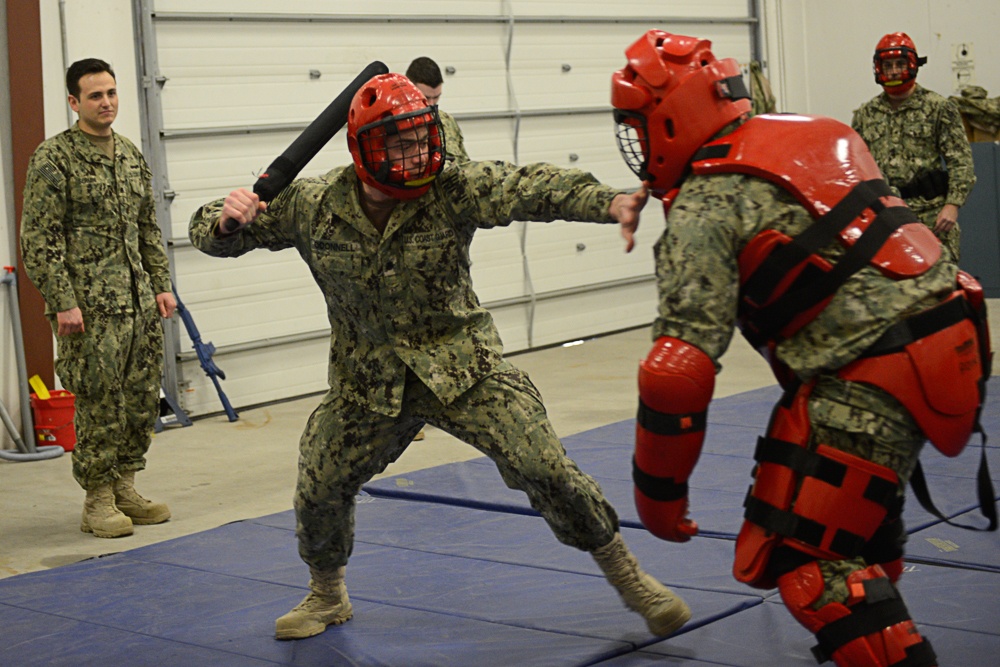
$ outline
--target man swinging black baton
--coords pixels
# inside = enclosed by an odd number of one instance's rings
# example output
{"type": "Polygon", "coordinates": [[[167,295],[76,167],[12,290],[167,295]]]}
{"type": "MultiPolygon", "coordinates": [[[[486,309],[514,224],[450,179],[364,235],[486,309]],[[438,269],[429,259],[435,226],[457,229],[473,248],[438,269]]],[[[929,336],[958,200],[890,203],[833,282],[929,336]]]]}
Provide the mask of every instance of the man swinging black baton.
{"type": "MultiPolygon", "coordinates": [[[[372,77],[389,72],[387,66],[379,61],[374,61],[365,68],[288,147],[280,156],[275,159],[255,183],[253,190],[262,201],[269,202],[291,183],[303,168],[347,122],[350,104],[357,91],[372,77]]],[[[178,309],[195,347],[202,367],[214,383],[229,420],[236,421],[238,416],[221,387],[218,378],[225,379],[225,375],[211,359],[216,347],[210,343],[202,343],[199,333],[188,311],[180,305],[182,300],[177,296],[178,309]]],[[[238,222],[228,219],[222,225],[224,232],[233,232],[238,226],[238,222]]]]}
{"type": "MultiPolygon", "coordinates": [[[[302,169],[318,152],[347,122],[350,104],[356,92],[373,77],[382,74],[388,73],[388,67],[380,61],[374,61],[367,66],[289,146],[280,156],[276,158],[254,184],[253,191],[259,196],[261,201],[270,202],[297,176],[302,169]]],[[[222,232],[229,233],[235,231],[239,224],[233,220],[227,219],[222,222],[222,232]]]]}

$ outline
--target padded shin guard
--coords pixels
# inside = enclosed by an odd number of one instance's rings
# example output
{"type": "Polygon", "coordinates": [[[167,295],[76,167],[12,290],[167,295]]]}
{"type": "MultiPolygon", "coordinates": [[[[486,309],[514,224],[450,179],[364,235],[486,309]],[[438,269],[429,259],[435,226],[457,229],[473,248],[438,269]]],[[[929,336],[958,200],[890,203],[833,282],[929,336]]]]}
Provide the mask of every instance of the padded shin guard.
{"type": "Polygon", "coordinates": [[[838,667],[934,667],[938,664],[930,643],[919,634],[898,592],[880,566],[875,565],[852,573],[848,576],[849,599],[844,603],[829,603],[817,609],[812,608],[824,591],[825,585],[818,563],[813,561],[779,577],[778,584],[783,601],[797,621],[816,635],[819,643],[812,651],[819,663],[832,659],[838,667]]]}
{"type": "Polygon", "coordinates": [[[685,541],[697,533],[697,525],[686,518],[688,503],[687,481],[698,459],[704,440],[707,409],[714,391],[715,365],[707,355],[696,347],[676,338],[664,337],[658,339],[647,357],[640,365],[639,382],[640,405],[638,414],[633,476],[635,484],[635,502],[641,522],[652,533],[664,540],[685,541]]]}

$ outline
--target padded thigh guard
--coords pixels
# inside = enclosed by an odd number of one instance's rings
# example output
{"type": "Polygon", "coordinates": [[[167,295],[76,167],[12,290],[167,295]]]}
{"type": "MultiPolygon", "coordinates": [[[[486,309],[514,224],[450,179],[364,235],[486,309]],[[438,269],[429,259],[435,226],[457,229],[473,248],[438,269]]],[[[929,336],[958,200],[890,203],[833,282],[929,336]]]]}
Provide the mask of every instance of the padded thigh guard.
{"type": "Polygon", "coordinates": [[[848,598],[844,603],[833,602],[814,608],[826,588],[818,563],[810,562],[780,577],[777,582],[783,601],[797,621],[817,636],[819,644],[811,650],[819,663],[832,659],[838,667],[936,667],[937,661],[930,643],[919,634],[898,592],[879,565],[874,565],[847,575],[848,598]]]}
{"type": "Polygon", "coordinates": [[[734,575],[740,581],[764,588],[774,585],[769,560],[774,548],[780,544],[812,557],[828,560],[843,560],[861,555],[879,530],[887,516],[893,516],[898,509],[899,479],[891,469],[823,444],[809,450],[808,398],[813,388],[804,384],[793,396],[786,396],[776,408],[766,437],[759,439],[756,455],[755,481],[745,501],[745,523],[737,539],[734,575]]]}
{"type": "Polygon", "coordinates": [[[712,360],[698,348],[676,338],[661,337],[640,366],[639,377],[640,404],[637,421],[636,445],[633,470],[636,508],[643,525],[654,535],[667,540],[684,541],[697,532],[696,525],[685,519],[688,493],[687,481],[698,460],[704,440],[707,410],[714,390],[716,368],[712,360]]]}

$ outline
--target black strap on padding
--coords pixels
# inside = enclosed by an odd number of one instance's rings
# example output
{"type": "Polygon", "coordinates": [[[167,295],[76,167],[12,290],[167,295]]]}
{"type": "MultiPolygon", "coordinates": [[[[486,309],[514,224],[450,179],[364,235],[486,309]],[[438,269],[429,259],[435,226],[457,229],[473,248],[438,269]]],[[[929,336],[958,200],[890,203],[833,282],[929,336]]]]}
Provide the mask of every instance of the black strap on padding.
{"type": "Polygon", "coordinates": [[[808,310],[834,294],[853,274],[865,267],[881,248],[889,237],[901,226],[915,221],[914,213],[905,207],[883,208],[858,240],[847,251],[831,271],[823,274],[821,278],[810,285],[794,292],[788,291],[774,303],[757,310],[747,319],[762,338],[773,339],[799,314],[808,310]]]}
{"type": "Polygon", "coordinates": [[[638,424],[644,429],[657,435],[673,436],[705,431],[707,420],[707,410],[696,413],[686,413],[670,414],[657,411],[646,405],[640,398],[637,419],[638,424]]]}
{"type": "Polygon", "coordinates": [[[945,329],[969,317],[971,310],[966,299],[960,297],[951,299],[929,309],[907,318],[890,327],[880,338],[860,356],[871,357],[899,352],[909,344],[945,329]]]}
{"type": "Polygon", "coordinates": [[[731,144],[717,144],[713,145],[708,145],[704,146],[697,151],[691,161],[692,162],[708,159],[712,159],[725,158],[728,154],[731,148],[731,144]]]}
{"type": "Polygon", "coordinates": [[[735,75],[716,81],[717,89],[723,97],[736,101],[743,99],[751,99],[751,95],[744,82],[742,75],[735,75]]]}
{"type": "MultiPolygon", "coordinates": [[[[847,465],[793,443],[773,438],[759,438],[754,457],[756,461],[784,466],[803,476],[813,477],[835,487],[841,486],[848,469],[847,465]]],[[[803,517],[793,512],[780,509],[753,496],[752,487],[744,502],[744,518],[770,531],[817,547],[821,545],[827,527],[817,521],[803,517]]],[[[897,485],[891,481],[872,475],[862,497],[885,507],[889,513],[898,504],[897,485]]],[[[829,549],[846,558],[851,558],[861,553],[867,542],[864,536],[844,529],[837,529],[830,543],[829,549]]]]}
{"type": "Polygon", "coordinates": [[[846,226],[856,219],[865,209],[876,204],[881,196],[891,196],[892,192],[883,179],[876,179],[858,183],[841,201],[788,243],[774,251],[751,276],[741,288],[742,294],[756,304],[765,303],[781,280],[785,278],[791,270],[834,240],[846,226]]]}
{"type": "Polygon", "coordinates": [[[753,496],[752,491],[747,494],[744,503],[744,519],[767,530],[799,541],[817,548],[822,544],[822,539],[825,533],[825,526],[817,522],[778,508],[753,496]]]}
{"type": "MultiPolygon", "coordinates": [[[[819,663],[827,662],[839,648],[857,639],[880,632],[896,624],[912,620],[906,607],[895,588],[888,579],[881,578],[864,581],[865,601],[851,607],[851,614],[828,624],[815,633],[819,644],[812,648],[813,655],[819,663]]],[[[907,656],[904,660],[894,663],[892,667],[932,667],[937,664],[937,658],[929,642],[925,640],[906,649],[907,656]]]]}
{"type": "Polygon", "coordinates": [[[688,486],[687,482],[676,483],[672,477],[660,477],[652,475],[643,471],[637,466],[633,456],[633,468],[632,475],[635,486],[645,496],[655,501],[664,502],[674,501],[687,497],[688,491],[688,486]]]}
{"type": "Polygon", "coordinates": [[[817,478],[833,486],[840,486],[846,474],[846,465],[815,453],[799,445],[778,439],[759,437],[754,457],[757,462],[778,464],[791,469],[801,475],[817,478]]]}

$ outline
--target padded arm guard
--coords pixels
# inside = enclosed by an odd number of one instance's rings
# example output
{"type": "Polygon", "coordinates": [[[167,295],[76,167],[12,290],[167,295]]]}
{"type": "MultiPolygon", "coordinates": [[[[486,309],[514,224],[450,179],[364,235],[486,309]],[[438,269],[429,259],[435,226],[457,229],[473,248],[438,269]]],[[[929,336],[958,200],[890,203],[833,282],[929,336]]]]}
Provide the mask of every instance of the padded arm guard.
{"type": "Polygon", "coordinates": [[[643,525],[660,539],[682,542],[697,533],[697,525],[686,517],[688,505],[687,481],[699,457],[704,440],[707,410],[714,390],[715,368],[713,361],[699,349],[677,338],[663,337],[657,340],[647,357],[640,365],[639,378],[640,402],[637,421],[636,447],[633,468],[636,507],[643,525]]]}

